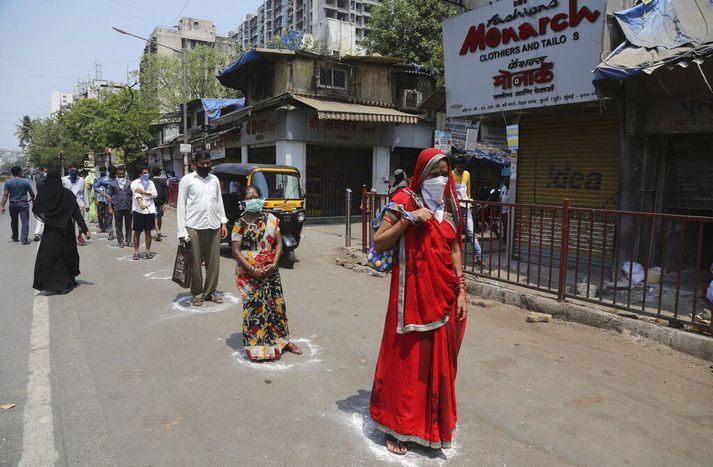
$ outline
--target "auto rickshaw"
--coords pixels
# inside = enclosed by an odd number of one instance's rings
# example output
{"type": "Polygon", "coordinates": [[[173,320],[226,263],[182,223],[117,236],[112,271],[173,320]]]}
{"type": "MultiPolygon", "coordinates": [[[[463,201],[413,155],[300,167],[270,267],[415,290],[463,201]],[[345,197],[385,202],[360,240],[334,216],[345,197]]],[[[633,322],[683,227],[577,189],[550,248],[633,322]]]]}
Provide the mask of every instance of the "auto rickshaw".
{"type": "Polygon", "coordinates": [[[263,211],[273,213],[280,221],[280,227],[283,243],[283,253],[280,261],[285,268],[292,268],[296,258],[295,250],[299,245],[302,228],[305,218],[305,211],[304,206],[305,196],[300,184],[300,173],[297,168],[290,166],[263,164],[222,163],[214,166],[212,173],[217,176],[220,181],[225,209],[228,220],[227,228],[230,233],[236,220],[241,216],[244,210],[244,197],[246,188],[251,186],[257,188],[261,197],[265,199],[263,211]]]}

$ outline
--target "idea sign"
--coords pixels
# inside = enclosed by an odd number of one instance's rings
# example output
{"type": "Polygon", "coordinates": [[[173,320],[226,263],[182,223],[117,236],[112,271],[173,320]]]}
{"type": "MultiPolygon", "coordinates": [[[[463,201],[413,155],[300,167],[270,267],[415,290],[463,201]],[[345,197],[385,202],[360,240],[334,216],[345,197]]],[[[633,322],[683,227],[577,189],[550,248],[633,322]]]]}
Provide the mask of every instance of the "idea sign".
{"type": "Polygon", "coordinates": [[[592,71],[599,64],[602,51],[603,26],[606,12],[605,0],[500,0],[447,20],[443,25],[447,107],[447,117],[457,117],[596,100],[596,94],[592,82],[592,71]]]}

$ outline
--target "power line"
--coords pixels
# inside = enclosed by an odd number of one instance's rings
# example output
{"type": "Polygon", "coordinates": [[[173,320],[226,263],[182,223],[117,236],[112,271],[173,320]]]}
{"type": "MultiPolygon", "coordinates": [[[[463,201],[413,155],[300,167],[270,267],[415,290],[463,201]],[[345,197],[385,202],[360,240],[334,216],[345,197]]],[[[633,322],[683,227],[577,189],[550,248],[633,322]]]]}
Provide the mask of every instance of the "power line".
{"type": "Polygon", "coordinates": [[[191,0],[186,0],[186,1],[181,9],[173,20],[172,22],[175,23],[176,21],[180,16],[183,12],[190,1],[191,0]]]}
{"type": "Polygon", "coordinates": [[[78,5],[70,3],[62,2],[55,0],[44,0],[45,2],[74,8],[86,11],[87,10],[95,11],[112,15],[134,17],[136,18],[154,21],[163,21],[167,16],[163,17],[159,17],[155,16],[151,17],[142,15],[138,15],[130,13],[120,12],[100,8],[92,7],[84,5],[78,5]]]}

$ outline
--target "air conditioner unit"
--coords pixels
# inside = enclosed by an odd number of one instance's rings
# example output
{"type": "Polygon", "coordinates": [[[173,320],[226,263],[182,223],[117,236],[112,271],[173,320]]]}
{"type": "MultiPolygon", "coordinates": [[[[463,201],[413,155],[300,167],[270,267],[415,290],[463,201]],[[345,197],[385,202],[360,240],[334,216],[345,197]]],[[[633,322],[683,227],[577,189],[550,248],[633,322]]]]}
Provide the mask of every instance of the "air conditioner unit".
{"type": "Polygon", "coordinates": [[[423,101],[423,94],[415,89],[403,89],[401,97],[400,106],[406,108],[419,108],[423,101]]]}

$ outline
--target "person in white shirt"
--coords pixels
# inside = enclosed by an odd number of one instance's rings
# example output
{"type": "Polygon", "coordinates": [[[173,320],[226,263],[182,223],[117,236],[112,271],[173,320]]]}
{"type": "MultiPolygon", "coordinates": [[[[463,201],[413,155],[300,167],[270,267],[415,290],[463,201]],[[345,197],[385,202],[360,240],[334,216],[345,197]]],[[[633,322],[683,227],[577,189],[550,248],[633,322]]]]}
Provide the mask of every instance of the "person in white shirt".
{"type": "Polygon", "coordinates": [[[203,150],[194,155],[195,171],[186,175],[180,180],[177,203],[177,235],[179,239],[191,244],[192,262],[191,292],[193,296],[192,305],[201,306],[205,300],[220,304],[224,300],[215,294],[219,278],[220,240],[228,235],[226,224],[227,223],[219,179],[210,173],[211,165],[210,152],[203,150]],[[206,273],[205,283],[203,282],[202,265],[205,261],[206,273]]]}
{"type": "Polygon", "coordinates": [[[155,185],[150,179],[150,172],[147,167],[143,167],[139,178],[131,182],[131,190],[133,195],[132,206],[132,224],[134,251],[133,260],[140,260],[139,250],[140,244],[141,232],[144,232],[146,253],[146,259],[153,259],[154,255],[151,252],[151,233],[155,228],[155,223],[156,207],[153,201],[158,195],[155,185]]]}
{"type": "MultiPolygon", "coordinates": [[[[73,164],[69,166],[69,175],[62,177],[62,183],[63,187],[71,190],[74,194],[86,224],[87,220],[87,214],[90,208],[89,200],[87,195],[84,178],[79,175],[78,165],[73,164]]],[[[77,236],[77,241],[80,246],[85,246],[86,242],[83,237],[80,230],[77,236]]]]}

